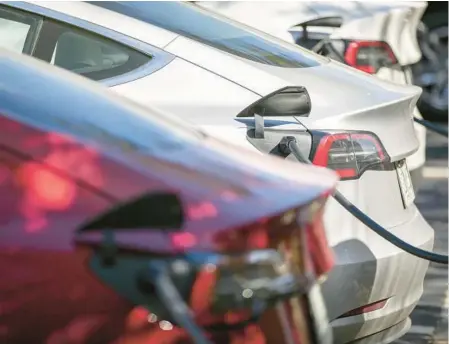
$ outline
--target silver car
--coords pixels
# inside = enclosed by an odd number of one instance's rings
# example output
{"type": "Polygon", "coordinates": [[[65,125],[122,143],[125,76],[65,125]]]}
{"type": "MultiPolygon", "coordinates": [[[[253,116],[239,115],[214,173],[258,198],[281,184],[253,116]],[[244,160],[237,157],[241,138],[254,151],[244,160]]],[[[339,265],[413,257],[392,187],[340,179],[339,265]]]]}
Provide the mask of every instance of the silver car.
{"type": "MultiPolygon", "coordinates": [[[[210,134],[242,147],[292,160],[280,152],[279,145],[284,136],[295,136],[303,151],[315,164],[338,171],[342,179],[338,188],[347,198],[394,234],[413,245],[426,249],[433,249],[434,233],[414,204],[414,193],[406,161],[418,148],[418,141],[413,126],[412,113],[420,94],[420,88],[392,84],[235,22],[188,3],[168,2],[52,2],[30,3],[4,2],[0,10],[0,37],[15,37],[17,42],[6,48],[16,49],[110,86],[113,90],[142,104],[148,104],[170,112],[200,127],[210,134]],[[306,91],[313,103],[309,114],[302,107],[306,91]],[[8,21],[25,30],[21,31],[6,29],[2,22],[8,21]]],[[[336,342],[387,343],[405,333],[410,325],[409,315],[422,295],[424,277],[429,264],[400,250],[368,229],[333,201],[327,203],[324,215],[328,239],[336,254],[336,266],[323,284],[324,295],[336,342]]]]}

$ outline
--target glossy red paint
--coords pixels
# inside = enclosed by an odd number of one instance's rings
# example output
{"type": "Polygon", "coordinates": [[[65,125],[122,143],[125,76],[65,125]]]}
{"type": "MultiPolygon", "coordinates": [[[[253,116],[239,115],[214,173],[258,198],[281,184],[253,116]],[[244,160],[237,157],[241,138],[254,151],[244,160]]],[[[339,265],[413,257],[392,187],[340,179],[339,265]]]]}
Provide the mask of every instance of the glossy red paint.
{"type": "Polygon", "coordinates": [[[196,246],[198,240],[194,234],[187,232],[180,232],[176,233],[172,233],[168,235],[170,236],[172,242],[172,246],[173,246],[175,250],[177,249],[181,251],[187,250],[192,248],[196,246]]]}
{"type": "MultiPolygon", "coordinates": [[[[89,149],[85,150],[71,140],[55,140],[54,134],[50,139],[42,132],[13,126],[19,131],[0,137],[0,162],[0,217],[2,225],[0,236],[0,324],[5,324],[0,330],[0,342],[10,343],[27,342],[52,344],[69,343],[171,343],[191,342],[184,331],[175,327],[169,331],[163,330],[159,325],[148,322],[149,311],[134,307],[93,276],[87,266],[90,251],[86,248],[73,246],[73,230],[90,218],[110,208],[115,202],[114,197],[99,189],[110,181],[111,177],[102,166],[110,166],[111,162],[104,163],[99,155],[89,149]],[[17,148],[24,138],[24,133],[33,134],[34,147],[28,143],[24,155],[17,148]],[[83,184],[93,175],[94,185],[83,184]]],[[[213,274],[206,273],[196,281],[191,298],[192,307],[199,315],[198,320],[208,323],[219,320],[232,323],[248,317],[245,313],[232,313],[215,316],[207,313],[208,300],[207,296],[213,283],[213,274]]],[[[255,344],[274,343],[268,339],[275,335],[260,325],[251,325],[242,330],[214,335],[215,343],[255,344]]],[[[235,238],[219,239],[229,243],[244,243],[245,247],[267,247],[268,241],[266,226],[270,226],[270,220],[263,217],[258,228],[250,232],[244,230],[230,235],[235,238]]],[[[218,209],[210,202],[197,203],[190,209],[195,209],[192,222],[206,217],[212,219],[218,215],[218,209]]],[[[173,241],[179,246],[190,247],[196,243],[196,239],[192,233],[184,233],[173,241]]],[[[126,183],[130,190],[136,190],[142,186],[142,177],[130,170],[131,177],[126,183]]],[[[272,329],[273,322],[279,321],[279,311],[269,311],[267,315],[272,329]]],[[[148,180],[148,185],[158,187],[162,184],[148,180]]],[[[290,320],[292,330],[294,321],[290,320]]]]}
{"type": "Polygon", "coordinates": [[[335,258],[332,250],[329,249],[322,216],[323,214],[323,209],[321,209],[318,214],[315,215],[312,221],[306,225],[306,233],[307,239],[311,260],[315,274],[319,278],[320,278],[330,272],[335,264],[335,258]]]}
{"type": "MultiPolygon", "coordinates": [[[[263,315],[258,323],[249,325],[239,330],[217,332],[213,334],[209,333],[209,338],[213,343],[222,344],[271,344],[292,343],[291,339],[296,344],[306,344],[311,343],[311,334],[308,329],[308,317],[304,311],[307,307],[305,298],[299,297],[287,302],[281,303],[276,309],[272,309],[268,311],[263,315]]],[[[182,329],[175,327],[171,327],[167,330],[163,321],[154,320],[149,326],[148,319],[152,319],[152,314],[144,309],[140,309],[129,317],[127,331],[133,329],[133,333],[122,337],[113,344],[147,344],[151,343],[178,344],[195,344],[182,329]]],[[[238,321],[238,318],[231,319],[229,316],[230,323],[238,321]]]]}
{"type": "Polygon", "coordinates": [[[106,343],[119,336],[123,329],[124,320],[133,306],[96,279],[86,267],[89,251],[84,249],[74,249],[72,240],[73,229],[88,218],[110,206],[109,202],[101,197],[78,186],[69,179],[56,175],[44,165],[0,149],[0,163],[2,174],[0,185],[0,217],[1,221],[0,242],[0,324],[4,324],[0,333],[0,343],[88,343],[94,340],[106,343]],[[66,198],[61,202],[59,183],[67,183],[71,186],[70,199],[66,198]],[[58,188],[56,192],[48,193],[54,187],[58,188]],[[37,180],[32,177],[37,173],[37,180]],[[54,175],[56,179],[47,178],[54,175]]]}

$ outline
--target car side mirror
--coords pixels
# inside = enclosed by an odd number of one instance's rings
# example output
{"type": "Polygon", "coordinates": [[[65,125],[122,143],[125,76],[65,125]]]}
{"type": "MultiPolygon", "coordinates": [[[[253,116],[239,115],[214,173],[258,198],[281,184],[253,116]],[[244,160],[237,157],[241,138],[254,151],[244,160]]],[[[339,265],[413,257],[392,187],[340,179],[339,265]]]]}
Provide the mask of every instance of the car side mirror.
{"type": "Polygon", "coordinates": [[[290,86],[278,90],[260,99],[243,110],[237,117],[254,117],[255,121],[255,132],[256,138],[264,138],[264,117],[275,117],[298,116],[304,117],[309,115],[311,111],[311,100],[306,88],[301,86],[290,86]]]}
{"type": "Polygon", "coordinates": [[[120,204],[94,219],[79,229],[79,233],[96,230],[109,229],[154,229],[179,230],[182,226],[184,222],[184,215],[181,201],[177,194],[168,192],[154,192],[120,204]]]}

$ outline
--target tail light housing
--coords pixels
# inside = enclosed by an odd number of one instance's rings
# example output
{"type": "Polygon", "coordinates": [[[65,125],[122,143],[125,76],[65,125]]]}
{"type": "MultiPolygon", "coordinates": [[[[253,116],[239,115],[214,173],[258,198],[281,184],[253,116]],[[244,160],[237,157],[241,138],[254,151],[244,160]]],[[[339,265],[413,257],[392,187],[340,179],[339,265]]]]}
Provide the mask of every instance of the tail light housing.
{"type": "Polygon", "coordinates": [[[332,133],[312,132],[313,138],[313,146],[311,154],[311,160],[316,165],[327,167],[336,171],[342,180],[353,179],[358,179],[366,170],[387,170],[391,164],[390,159],[382,144],[375,134],[368,132],[344,132],[332,133]]]}
{"type": "Polygon", "coordinates": [[[375,74],[379,68],[384,67],[392,66],[398,63],[394,53],[388,43],[381,41],[350,41],[347,45],[344,57],[346,63],[355,68],[371,74],[375,74]]]}
{"type": "Polygon", "coordinates": [[[383,41],[345,40],[333,39],[329,41],[321,41],[315,50],[322,55],[326,56],[370,74],[376,74],[381,67],[390,67],[398,65],[398,61],[392,49],[389,44],[383,41]]]}

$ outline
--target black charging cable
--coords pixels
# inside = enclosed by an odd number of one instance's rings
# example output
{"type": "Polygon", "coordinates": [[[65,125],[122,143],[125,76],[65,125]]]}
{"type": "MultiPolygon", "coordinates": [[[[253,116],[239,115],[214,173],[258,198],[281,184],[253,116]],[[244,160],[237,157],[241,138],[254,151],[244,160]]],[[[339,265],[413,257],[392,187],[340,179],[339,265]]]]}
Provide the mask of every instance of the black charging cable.
{"type": "Polygon", "coordinates": [[[415,117],[414,116],[414,121],[435,132],[443,136],[448,137],[448,129],[443,127],[443,126],[436,125],[428,121],[415,117]]]}
{"type": "MultiPolygon", "coordinates": [[[[364,213],[344,196],[339,191],[335,190],[333,196],[336,201],[355,217],[369,228],[382,237],[397,247],[417,257],[433,262],[448,265],[448,256],[424,250],[413,246],[404,241],[384,228],[364,213]]],[[[279,146],[280,150],[285,154],[290,154],[291,152],[300,163],[313,164],[308,158],[304,157],[299,148],[299,146],[295,138],[290,136],[284,137],[279,146]]]]}
{"type": "Polygon", "coordinates": [[[193,340],[195,344],[212,344],[212,343],[203,332],[201,327],[194,320],[190,309],[182,298],[174,284],[169,274],[169,270],[168,263],[160,260],[156,261],[151,261],[148,266],[152,284],[154,285],[157,294],[175,322],[185,330],[193,340]]]}

